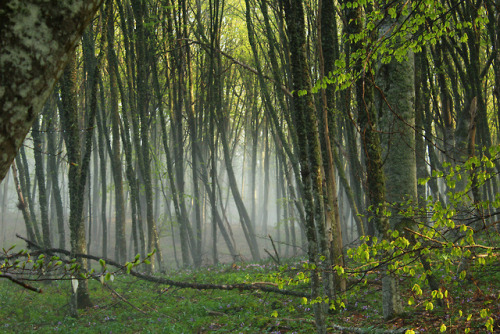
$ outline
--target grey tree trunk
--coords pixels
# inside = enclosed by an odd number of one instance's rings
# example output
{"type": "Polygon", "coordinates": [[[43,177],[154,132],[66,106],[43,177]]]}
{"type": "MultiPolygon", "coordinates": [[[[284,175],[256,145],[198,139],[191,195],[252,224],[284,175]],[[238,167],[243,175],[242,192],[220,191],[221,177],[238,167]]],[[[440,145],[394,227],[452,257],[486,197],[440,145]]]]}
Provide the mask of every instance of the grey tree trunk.
{"type": "Polygon", "coordinates": [[[7,0],[0,3],[0,124],[10,124],[0,129],[0,180],[3,179],[34,120],[40,111],[62,73],[65,63],[69,60],[71,53],[86,27],[103,0],[89,0],[59,1],[48,4],[44,1],[38,0],[25,1],[13,0],[7,0]]]}
{"type": "Polygon", "coordinates": [[[47,149],[49,153],[47,160],[47,171],[51,180],[52,192],[56,210],[57,218],[57,224],[58,242],[59,248],[64,249],[66,244],[65,231],[64,218],[61,193],[59,185],[59,179],[58,174],[59,170],[56,155],[57,152],[56,147],[56,134],[55,136],[57,119],[56,114],[56,108],[54,100],[54,97],[51,97],[52,102],[50,103],[50,107],[46,116],[48,118],[47,123],[47,149]]]}
{"type": "MultiPolygon", "coordinates": [[[[386,199],[390,204],[403,202],[408,199],[417,205],[417,190],[415,144],[415,109],[414,104],[415,96],[414,57],[412,52],[408,51],[407,58],[400,61],[393,58],[388,64],[382,64],[378,71],[378,83],[380,90],[379,109],[378,113],[381,117],[381,129],[387,134],[382,143],[385,158],[384,171],[386,178],[386,199]]],[[[387,274],[383,279],[383,299],[384,317],[388,319],[396,316],[402,312],[402,307],[397,279],[387,274]]],[[[408,223],[406,219],[399,216],[398,212],[401,208],[397,204],[391,208],[390,228],[400,230],[408,223]]],[[[386,36],[398,23],[386,16],[380,27],[379,36],[386,36]]]]}
{"type": "MultiPolygon", "coordinates": [[[[42,232],[43,243],[44,247],[51,248],[51,241],[48,212],[48,201],[46,189],[44,166],[42,154],[43,147],[42,139],[40,133],[40,117],[34,120],[32,130],[32,135],[34,147],[35,168],[35,172],[38,183],[39,194],[38,198],[40,209],[42,232]]],[[[46,108],[48,107],[46,104],[46,108]]]]}
{"type": "Polygon", "coordinates": [[[12,163],[12,167],[13,177],[16,189],[18,196],[18,201],[17,205],[18,209],[22,212],[25,223],[27,233],[29,240],[36,240],[36,242],[39,242],[37,237],[34,231],[33,222],[31,218],[31,213],[27,204],[21,187],[17,169],[16,164],[18,159],[16,157],[16,161],[12,163]]]}

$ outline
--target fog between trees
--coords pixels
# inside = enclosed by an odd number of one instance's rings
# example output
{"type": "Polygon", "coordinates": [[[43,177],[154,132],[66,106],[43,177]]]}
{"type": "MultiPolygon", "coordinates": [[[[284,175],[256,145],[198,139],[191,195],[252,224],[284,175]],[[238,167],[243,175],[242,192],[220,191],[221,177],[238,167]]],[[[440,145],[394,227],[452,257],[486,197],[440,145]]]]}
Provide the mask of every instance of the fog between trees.
{"type": "MultiPolygon", "coordinates": [[[[5,245],[15,242],[16,232],[40,244],[116,259],[118,263],[157,250],[148,269],[152,272],[174,267],[199,266],[223,262],[260,260],[270,255],[283,257],[307,254],[309,261],[327,268],[343,265],[346,249],[359,244],[362,235],[389,239],[392,231],[416,227],[416,218],[400,214],[409,205],[422,208],[427,195],[449,204],[448,191],[455,188],[431,177],[476,157],[488,162],[498,141],[500,69],[498,4],[493,1],[461,2],[451,7],[447,2],[325,1],[172,1],[107,0],[98,10],[74,48],[68,47],[53,64],[66,64],[63,71],[40,72],[41,76],[61,77],[57,84],[49,83],[42,93],[44,102],[24,116],[34,123],[1,187],[1,241],[5,245]]],[[[473,162],[469,205],[483,201],[494,202],[498,191],[495,158],[485,167],[473,162]],[[482,184],[475,174],[480,169],[493,175],[482,184]]],[[[320,278],[316,272],[311,275],[313,297],[345,290],[345,279],[333,272],[320,278]]],[[[400,312],[398,288],[391,275],[384,276],[384,309],[387,319],[400,312]]],[[[1,107],[9,111],[7,84],[14,72],[2,72],[1,107]]],[[[67,9],[82,29],[89,11],[78,11],[67,9]]],[[[315,306],[318,331],[323,331],[321,306],[315,306]]],[[[37,5],[22,7],[39,20],[37,5]]],[[[17,61],[2,55],[2,66],[17,61]]],[[[32,35],[47,44],[47,37],[32,35]]],[[[460,181],[457,189],[470,189],[460,181]]]]}

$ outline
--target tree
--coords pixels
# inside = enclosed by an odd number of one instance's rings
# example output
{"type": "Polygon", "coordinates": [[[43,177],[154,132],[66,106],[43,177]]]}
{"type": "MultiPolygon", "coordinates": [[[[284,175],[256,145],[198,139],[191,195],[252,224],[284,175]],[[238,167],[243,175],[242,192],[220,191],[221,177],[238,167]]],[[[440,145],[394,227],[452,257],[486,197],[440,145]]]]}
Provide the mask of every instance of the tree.
{"type": "MultiPolygon", "coordinates": [[[[62,127],[65,133],[64,138],[68,155],[69,166],[68,175],[68,179],[73,181],[69,183],[70,211],[70,218],[69,216],[71,250],[72,254],[86,254],[87,250],[85,228],[83,217],[85,186],[87,182],[92,144],[92,130],[87,130],[83,145],[80,138],[80,126],[77,103],[76,80],[76,54],[74,53],[64,71],[62,80],[60,84],[63,106],[60,112],[62,127]],[[82,155],[82,146],[84,150],[82,155]]],[[[78,285],[77,296],[77,307],[84,308],[92,306],[88,289],[88,281],[85,281],[78,285]]],[[[97,83],[95,79],[94,84],[91,105],[85,126],[86,130],[93,128],[97,106],[96,101],[96,89],[97,83]]],[[[79,258],[78,262],[83,270],[87,270],[87,263],[85,258],[79,258]]],[[[97,66],[92,70],[97,71],[97,66]]]]}
{"type": "Polygon", "coordinates": [[[62,73],[64,66],[69,60],[73,49],[103,0],[93,0],[89,1],[79,0],[55,2],[48,6],[45,1],[34,0],[30,1],[9,0],[0,4],[0,125],[0,149],[3,153],[0,158],[0,179],[4,178],[34,120],[40,111],[62,73]]]}
{"type": "MultiPolygon", "coordinates": [[[[316,111],[313,100],[312,95],[306,93],[312,90],[311,82],[306,54],[306,45],[304,19],[304,11],[302,2],[291,0],[284,3],[286,21],[289,32],[290,44],[290,55],[293,86],[295,93],[293,98],[294,118],[295,128],[297,129],[298,147],[302,184],[304,189],[303,194],[304,205],[306,213],[306,219],[305,223],[308,242],[308,255],[310,263],[319,263],[320,247],[323,243],[319,239],[326,238],[324,224],[324,209],[322,183],[322,159],[320,149],[319,135],[316,123],[316,111]]],[[[317,331],[321,333],[326,332],[323,303],[314,304],[317,331]]],[[[318,273],[314,270],[312,274],[312,298],[320,297],[320,285],[318,273]]],[[[323,284],[328,284],[327,279],[323,284]]],[[[323,252],[329,251],[323,248],[323,252]]],[[[329,256],[326,252],[325,256],[329,256]]]]}

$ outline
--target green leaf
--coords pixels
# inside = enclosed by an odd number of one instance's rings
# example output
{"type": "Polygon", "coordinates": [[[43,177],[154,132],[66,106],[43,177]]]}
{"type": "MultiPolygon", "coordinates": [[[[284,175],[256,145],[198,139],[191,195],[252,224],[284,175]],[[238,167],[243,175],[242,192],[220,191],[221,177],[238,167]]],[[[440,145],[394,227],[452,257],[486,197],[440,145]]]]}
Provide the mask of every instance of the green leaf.
{"type": "Polygon", "coordinates": [[[445,332],[447,328],[445,324],[442,324],[440,327],[440,332],[445,332]]]}
{"type": "Polygon", "coordinates": [[[390,18],[395,19],[397,16],[396,8],[395,7],[391,7],[390,9],[389,7],[388,14],[392,17],[390,18]]]}

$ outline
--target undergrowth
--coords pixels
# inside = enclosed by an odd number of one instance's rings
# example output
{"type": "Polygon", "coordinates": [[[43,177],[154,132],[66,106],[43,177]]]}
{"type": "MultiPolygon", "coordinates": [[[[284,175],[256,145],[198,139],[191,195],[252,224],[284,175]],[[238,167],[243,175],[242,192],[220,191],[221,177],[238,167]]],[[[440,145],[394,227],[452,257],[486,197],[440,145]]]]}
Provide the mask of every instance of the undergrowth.
{"type": "MultiPolygon", "coordinates": [[[[228,291],[183,289],[146,282],[128,275],[117,275],[112,282],[104,284],[93,279],[89,283],[94,308],[79,310],[79,318],[69,317],[70,281],[36,282],[44,293],[38,294],[6,281],[0,281],[0,332],[13,333],[208,333],[311,333],[315,331],[313,312],[310,305],[301,298],[257,291],[228,291]]],[[[418,279],[418,275],[400,278],[404,301],[413,300],[412,306],[406,303],[404,315],[386,322],[382,318],[380,272],[373,271],[362,277],[356,274],[348,276],[349,288],[343,300],[345,306],[330,311],[328,318],[331,333],[340,333],[332,328],[332,324],[348,327],[390,329],[405,327],[417,333],[438,333],[446,325],[446,332],[461,333],[468,327],[471,333],[487,333],[484,323],[486,315],[480,311],[488,308],[488,314],[498,325],[500,312],[499,302],[500,268],[497,260],[484,265],[471,267],[469,278],[463,279],[443,271],[440,278],[443,286],[450,292],[443,306],[430,309],[423,302],[431,297],[425,286],[421,296],[417,296],[412,288],[418,279]]],[[[305,260],[295,259],[279,266],[269,262],[223,265],[195,270],[183,270],[167,273],[168,278],[178,281],[218,284],[267,282],[283,288],[308,292],[307,279],[303,281],[305,260]]]]}

